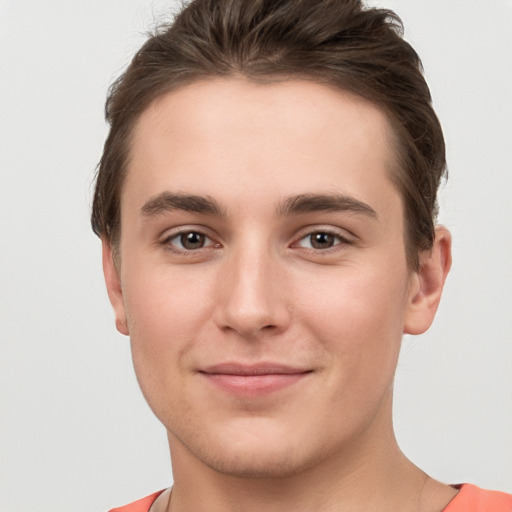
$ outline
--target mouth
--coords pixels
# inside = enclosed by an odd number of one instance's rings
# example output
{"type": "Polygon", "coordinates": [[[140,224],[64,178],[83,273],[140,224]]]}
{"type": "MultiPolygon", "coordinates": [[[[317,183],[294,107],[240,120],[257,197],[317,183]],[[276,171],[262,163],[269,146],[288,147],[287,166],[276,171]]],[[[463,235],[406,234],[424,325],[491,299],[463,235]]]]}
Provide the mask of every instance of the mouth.
{"type": "Polygon", "coordinates": [[[203,376],[208,382],[217,388],[227,393],[239,396],[256,397],[274,393],[294,385],[301,381],[311,374],[313,370],[274,363],[245,364],[231,363],[223,363],[205,368],[199,371],[199,374],[203,376]]]}

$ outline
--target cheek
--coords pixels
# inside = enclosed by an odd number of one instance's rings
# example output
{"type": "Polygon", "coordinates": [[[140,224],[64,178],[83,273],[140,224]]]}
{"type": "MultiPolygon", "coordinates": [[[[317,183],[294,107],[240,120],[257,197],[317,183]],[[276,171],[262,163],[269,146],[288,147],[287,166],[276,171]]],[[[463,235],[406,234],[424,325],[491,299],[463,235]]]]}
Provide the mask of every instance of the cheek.
{"type": "MultiPolygon", "coordinates": [[[[201,302],[201,297],[205,294],[190,282],[161,272],[156,272],[138,276],[127,283],[124,292],[129,330],[133,365],[140,388],[148,404],[158,418],[167,425],[168,419],[174,417],[173,411],[185,411],[187,407],[187,390],[190,376],[189,367],[190,354],[199,339],[204,338],[203,330],[209,314],[207,305],[201,302]]],[[[188,416],[184,413],[178,416],[188,416]]]]}
{"type": "Polygon", "coordinates": [[[381,378],[383,383],[392,379],[396,365],[402,337],[406,299],[406,278],[391,272],[381,272],[376,269],[372,271],[366,268],[365,272],[344,272],[341,278],[311,282],[305,291],[307,300],[304,305],[305,317],[308,328],[322,343],[322,347],[331,358],[332,364],[338,366],[336,374],[356,385],[364,386],[368,380],[377,380],[381,378]]]}
{"type": "Polygon", "coordinates": [[[211,315],[211,308],[207,301],[209,286],[207,280],[194,278],[183,272],[170,272],[167,267],[146,272],[130,273],[131,278],[123,289],[134,364],[143,392],[145,386],[156,386],[168,380],[174,380],[180,375],[187,360],[187,353],[191,351],[199,339],[204,338],[203,332],[211,315]]]}
{"type": "Polygon", "coordinates": [[[189,272],[179,269],[173,269],[163,264],[145,268],[141,265],[134,266],[138,271],[132,271],[128,268],[126,273],[131,278],[124,280],[123,293],[128,320],[131,325],[130,333],[144,336],[148,343],[158,343],[161,336],[154,336],[158,333],[167,334],[182,332],[186,336],[188,330],[192,331],[197,328],[202,318],[208,314],[208,305],[206,299],[210,287],[207,276],[189,272]]]}

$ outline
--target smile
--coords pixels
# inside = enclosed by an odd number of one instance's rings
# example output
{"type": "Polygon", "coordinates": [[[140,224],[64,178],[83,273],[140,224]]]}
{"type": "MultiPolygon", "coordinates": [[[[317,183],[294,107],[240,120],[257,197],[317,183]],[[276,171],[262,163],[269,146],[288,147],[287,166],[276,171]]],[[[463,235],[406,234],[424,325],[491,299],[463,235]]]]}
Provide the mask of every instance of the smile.
{"type": "Polygon", "coordinates": [[[273,393],[285,389],[302,380],[312,373],[312,370],[306,370],[278,364],[266,363],[254,365],[247,365],[232,363],[226,363],[209,367],[198,372],[206,378],[209,383],[227,393],[239,396],[255,397],[273,393]]]}

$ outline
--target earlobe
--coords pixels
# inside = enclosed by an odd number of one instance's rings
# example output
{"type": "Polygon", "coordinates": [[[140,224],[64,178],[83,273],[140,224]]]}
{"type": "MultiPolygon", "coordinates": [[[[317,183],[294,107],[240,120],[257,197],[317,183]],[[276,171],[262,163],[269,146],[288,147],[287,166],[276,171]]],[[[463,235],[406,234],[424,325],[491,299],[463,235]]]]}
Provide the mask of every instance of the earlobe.
{"type": "Polygon", "coordinates": [[[451,266],[451,234],[444,226],[437,226],[436,231],[436,237],[432,249],[420,255],[420,268],[411,278],[411,287],[404,326],[404,334],[420,334],[426,331],[432,323],[436,313],[441,297],[444,284],[451,266]]]}
{"type": "Polygon", "coordinates": [[[114,310],[116,327],[120,334],[129,335],[129,332],[127,324],[121,282],[118,269],[114,261],[111,243],[107,240],[102,238],[102,256],[103,270],[109,299],[114,310]]]}

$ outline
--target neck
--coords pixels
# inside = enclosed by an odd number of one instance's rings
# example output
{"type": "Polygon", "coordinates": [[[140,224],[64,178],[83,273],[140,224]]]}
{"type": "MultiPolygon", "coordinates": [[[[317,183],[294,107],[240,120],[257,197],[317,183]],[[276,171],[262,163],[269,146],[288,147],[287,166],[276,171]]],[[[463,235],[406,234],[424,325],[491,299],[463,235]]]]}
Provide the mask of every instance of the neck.
{"type": "Polygon", "coordinates": [[[178,472],[174,484],[170,512],[227,512],[243,510],[249,512],[293,510],[297,512],[326,512],[344,510],[359,512],[374,510],[417,511],[421,492],[427,477],[401,454],[385,465],[369,468],[362,464],[358,467],[350,469],[332,463],[306,470],[298,474],[278,479],[244,478],[221,474],[209,468],[205,471],[178,472]]]}
{"type": "Polygon", "coordinates": [[[408,460],[399,449],[389,418],[387,424],[378,424],[379,435],[375,435],[375,428],[370,428],[346,447],[297,473],[277,478],[254,478],[235,476],[218,472],[191,455],[187,448],[171,435],[169,439],[171,448],[174,479],[174,486],[168,512],[227,512],[243,510],[249,512],[293,510],[297,512],[326,512],[344,510],[355,512],[365,512],[374,510],[417,511],[421,509],[422,492],[429,478],[408,460]]]}

